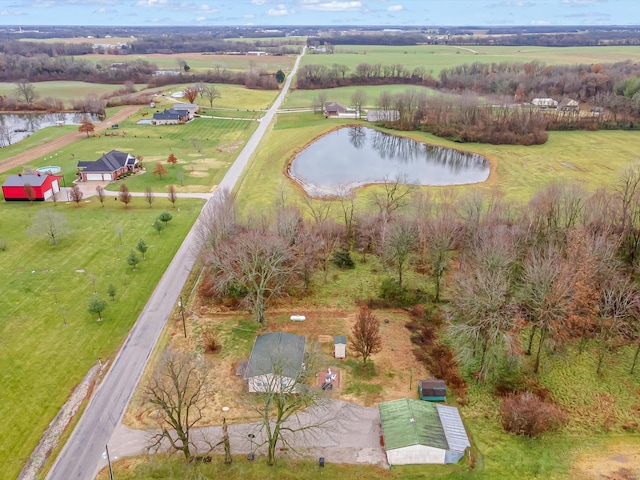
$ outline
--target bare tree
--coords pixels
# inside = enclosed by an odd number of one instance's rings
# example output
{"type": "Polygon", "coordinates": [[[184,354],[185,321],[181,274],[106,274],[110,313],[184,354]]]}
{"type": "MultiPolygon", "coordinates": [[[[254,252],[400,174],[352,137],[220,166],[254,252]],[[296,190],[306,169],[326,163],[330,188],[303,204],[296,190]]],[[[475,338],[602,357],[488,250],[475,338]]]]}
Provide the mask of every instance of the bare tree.
{"type": "Polygon", "coordinates": [[[145,390],[148,403],[159,412],[160,431],[151,438],[150,448],[160,448],[166,440],[172,449],[183,453],[187,461],[191,458],[194,446],[191,436],[191,431],[203,417],[202,411],[206,401],[206,371],[194,356],[184,353],[167,350],[156,370],[150,383],[145,390]]]}
{"type": "Polygon", "coordinates": [[[200,95],[208,100],[210,104],[210,108],[213,108],[213,101],[221,97],[219,90],[213,85],[205,85],[200,93],[200,95]]]}
{"type": "Polygon", "coordinates": [[[30,82],[24,80],[16,83],[16,97],[19,101],[23,101],[29,105],[31,105],[38,99],[38,94],[35,89],[35,86],[30,82]]]}
{"type": "Polygon", "coordinates": [[[225,241],[236,234],[238,228],[237,221],[237,207],[235,202],[235,198],[227,189],[222,189],[215,192],[213,197],[206,205],[202,213],[203,220],[199,225],[198,231],[199,239],[196,254],[203,249],[215,249],[223,241],[225,241]]]}
{"type": "Polygon", "coordinates": [[[324,111],[325,105],[327,102],[327,94],[324,92],[319,92],[317,96],[315,96],[313,101],[314,113],[318,114],[322,114],[324,111]]]}
{"type": "Polygon", "coordinates": [[[366,305],[361,305],[356,315],[356,319],[351,331],[350,346],[361,359],[365,365],[370,356],[381,351],[382,347],[382,338],[379,331],[380,325],[379,319],[372,313],[366,305]]]}
{"type": "Polygon", "coordinates": [[[101,204],[104,208],[105,192],[104,188],[100,185],[97,185],[95,189],[96,193],[101,204]]]}
{"type": "Polygon", "coordinates": [[[122,183],[120,187],[119,192],[119,200],[126,205],[124,206],[128,208],[128,204],[131,202],[132,198],[131,192],[129,190],[126,184],[122,183]]]}
{"type": "Polygon", "coordinates": [[[25,183],[23,186],[23,190],[26,198],[31,202],[35,201],[36,196],[35,191],[33,187],[30,183],[25,183]]]}
{"type": "Polygon", "coordinates": [[[373,200],[383,218],[388,222],[392,214],[396,211],[406,206],[411,201],[411,195],[415,190],[415,185],[409,183],[407,178],[397,176],[391,181],[387,176],[383,184],[384,192],[377,192],[373,194],[373,200]]]}
{"type": "Polygon", "coordinates": [[[351,101],[355,110],[356,114],[356,118],[362,118],[362,109],[367,99],[366,92],[362,89],[358,89],[351,95],[351,101]]]}
{"type": "Polygon", "coordinates": [[[66,235],[67,229],[67,220],[64,214],[57,212],[53,209],[42,209],[34,217],[33,223],[30,229],[30,234],[38,236],[42,235],[49,239],[50,243],[55,245],[62,236],[66,235]]]}
{"type": "Polygon", "coordinates": [[[282,351],[277,350],[270,353],[269,363],[273,374],[263,376],[266,380],[263,391],[254,394],[252,405],[260,417],[260,431],[263,442],[257,441],[257,447],[267,445],[267,464],[276,465],[276,454],[278,447],[296,450],[292,437],[303,435],[313,436],[318,430],[326,427],[333,419],[328,409],[328,399],[321,388],[310,384],[316,382],[317,352],[312,350],[305,353],[304,365],[291,365],[291,359],[282,351]]]}
{"type": "Polygon", "coordinates": [[[328,218],[332,208],[332,203],[324,200],[315,200],[305,195],[303,198],[303,202],[314,220],[316,224],[321,224],[328,218]]]}
{"type": "Polygon", "coordinates": [[[151,209],[154,199],[154,194],[152,188],[149,186],[147,186],[144,193],[145,199],[151,209]]]}
{"type": "Polygon", "coordinates": [[[178,197],[177,196],[176,190],[174,185],[169,185],[168,188],[168,198],[174,208],[175,208],[175,201],[176,203],[178,197]]]}
{"type": "Polygon", "coordinates": [[[398,217],[391,223],[388,236],[385,245],[384,256],[386,260],[395,264],[398,276],[398,284],[402,289],[404,268],[410,256],[415,250],[418,243],[418,237],[415,223],[407,218],[403,217],[398,217]]]}
{"type": "Polygon", "coordinates": [[[224,296],[232,289],[246,291],[243,301],[245,305],[255,315],[257,322],[263,322],[265,310],[270,299],[285,292],[285,289],[295,281],[296,266],[293,251],[286,240],[272,233],[253,229],[241,232],[228,240],[219,242],[217,248],[209,249],[205,257],[209,284],[208,293],[224,296]]]}
{"type": "Polygon", "coordinates": [[[71,187],[70,192],[70,196],[71,200],[75,202],[78,207],[81,201],[83,197],[83,193],[77,184],[71,187]]]}
{"type": "Polygon", "coordinates": [[[13,129],[9,126],[3,123],[0,123],[0,147],[10,146],[12,144],[13,136],[13,129]]]}
{"type": "Polygon", "coordinates": [[[334,251],[341,243],[343,236],[343,231],[340,225],[331,219],[328,219],[321,224],[317,225],[314,230],[319,240],[318,249],[320,255],[323,272],[323,279],[326,283],[328,272],[330,259],[334,251]]]}
{"type": "Polygon", "coordinates": [[[455,240],[455,234],[456,226],[454,221],[450,217],[444,216],[428,223],[427,227],[425,257],[430,269],[429,274],[433,281],[435,293],[435,303],[439,302],[442,284],[447,269],[452,257],[455,240]]]}

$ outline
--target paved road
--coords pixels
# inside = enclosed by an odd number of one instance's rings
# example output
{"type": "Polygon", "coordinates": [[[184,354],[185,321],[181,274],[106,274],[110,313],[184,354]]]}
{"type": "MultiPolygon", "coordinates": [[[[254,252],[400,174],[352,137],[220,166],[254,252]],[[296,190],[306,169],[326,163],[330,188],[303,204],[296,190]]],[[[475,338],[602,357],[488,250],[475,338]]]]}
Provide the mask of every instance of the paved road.
{"type": "MultiPolygon", "coordinates": [[[[50,480],[60,480],[93,479],[103,464],[102,454],[122,416],[138,382],[154,346],[177,300],[195,261],[193,253],[198,245],[198,229],[211,205],[209,200],[149,299],[107,374],[95,392],[72,434],[46,478],[50,480]]],[[[306,47],[298,58],[281,92],[219,185],[218,190],[225,189],[232,190],[263,136],[269,127],[290,86],[306,47]]]]}

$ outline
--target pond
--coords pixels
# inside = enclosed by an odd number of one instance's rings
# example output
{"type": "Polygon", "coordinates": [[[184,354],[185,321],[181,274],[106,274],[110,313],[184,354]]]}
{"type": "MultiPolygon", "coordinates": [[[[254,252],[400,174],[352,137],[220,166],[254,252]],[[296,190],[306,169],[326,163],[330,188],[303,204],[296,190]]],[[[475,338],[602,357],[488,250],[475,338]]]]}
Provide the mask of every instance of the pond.
{"type": "Polygon", "coordinates": [[[14,143],[27,137],[36,131],[47,127],[59,125],[78,125],[85,115],[89,117],[92,122],[99,122],[97,115],[74,113],[65,112],[67,113],[0,113],[0,148],[14,143]]]}
{"type": "Polygon", "coordinates": [[[348,190],[371,183],[382,183],[399,179],[404,183],[435,186],[469,184],[486,181],[490,172],[490,165],[487,159],[479,155],[422,143],[403,137],[387,134],[370,128],[357,126],[341,128],[321,137],[295,156],[289,167],[289,175],[301,185],[309,195],[317,197],[345,194],[348,190]]]}

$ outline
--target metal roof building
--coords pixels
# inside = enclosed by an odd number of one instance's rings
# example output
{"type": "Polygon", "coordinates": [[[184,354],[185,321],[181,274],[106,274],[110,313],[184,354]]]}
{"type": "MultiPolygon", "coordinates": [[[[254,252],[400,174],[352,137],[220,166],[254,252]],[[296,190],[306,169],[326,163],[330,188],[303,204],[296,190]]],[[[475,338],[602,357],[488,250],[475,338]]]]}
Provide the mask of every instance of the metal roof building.
{"type": "Polygon", "coordinates": [[[451,463],[456,463],[461,459],[470,443],[457,408],[450,406],[410,399],[401,399],[379,404],[379,409],[388,464],[393,465],[434,463],[440,464],[451,463]]]}

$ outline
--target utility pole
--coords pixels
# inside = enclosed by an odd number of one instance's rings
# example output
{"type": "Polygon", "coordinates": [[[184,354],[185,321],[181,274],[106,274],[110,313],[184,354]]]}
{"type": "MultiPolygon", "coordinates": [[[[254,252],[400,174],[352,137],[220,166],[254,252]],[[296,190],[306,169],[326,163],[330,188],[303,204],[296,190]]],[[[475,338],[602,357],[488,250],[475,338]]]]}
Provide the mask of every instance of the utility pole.
{"type": "Polygon", "coordinates": [[[187,336],[185,318],[184,313],[184,309],[182,300],[182,296],[181,295],[178,304],[179,308],[180,307],[181,314],[183,327],[184,337],[186,338],[187,336]]]}
{"type": "Polygon", "coordinates": [[[105,445],[106,457],[108,462],[109,472],[109,476],[110,480],[114,480],[113,471],[108,449],[108,445],[105,445]]]}

